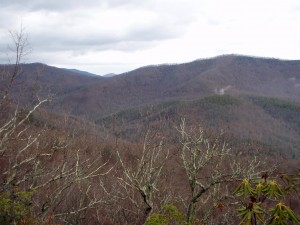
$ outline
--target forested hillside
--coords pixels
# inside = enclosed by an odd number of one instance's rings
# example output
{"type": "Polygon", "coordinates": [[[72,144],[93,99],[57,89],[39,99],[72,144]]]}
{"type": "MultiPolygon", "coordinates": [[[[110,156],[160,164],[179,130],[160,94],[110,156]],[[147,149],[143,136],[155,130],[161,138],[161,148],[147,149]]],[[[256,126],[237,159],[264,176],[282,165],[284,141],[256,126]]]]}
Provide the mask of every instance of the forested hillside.
{"type": "Polygon", "coordinates": [[[46,105],[47,110],[60,115],[67,115],[85,119],[95,124],[101,133],[110,127],[120,124],[111,124],[112,118],[122,121],[122,137],[134,139],[134,129],[145,122],[146,113],[152,122],[164,119],[170,121],[177,121],[182,117],[186,117],[211,129],[219,130],[224,129],[228,135],[232,136],[235,144],[253,142],[264,146],[265,151],[272,152],[276,151],[295,157],[299,154],[300,138],[299,124],[300,74],[300,61],[287,61],[232,55],[228,55],[210,59],[200,60],[185,64],[150,66],[112,77],[88,76],[41,64],[29,64],[21,65],[22,74],[17,77],[14,92],[17,102],[27,104],[34,104],[32,97],[38,92],[40,96],[51,96],[51,103],[46,105]]]}

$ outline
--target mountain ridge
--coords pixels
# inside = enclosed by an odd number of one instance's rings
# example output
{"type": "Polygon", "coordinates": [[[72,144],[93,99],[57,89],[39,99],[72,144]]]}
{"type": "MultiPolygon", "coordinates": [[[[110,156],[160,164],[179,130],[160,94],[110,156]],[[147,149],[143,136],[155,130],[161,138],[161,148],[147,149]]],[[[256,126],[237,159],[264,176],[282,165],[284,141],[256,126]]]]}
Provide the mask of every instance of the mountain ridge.
{"type": "Polygon", "coordinates": [[[300,60],[284,60],[265,58],[255,58],[246,56],[228,55],[202,60],[196,60],[189,63],[177,64],[152,65],[144,67],[112,77],[89,76],[41,64],[34,64],[22,65],[23,71],[18,81],[21,85],[13,90],[19,102],[29,103],[37,90],[40,96],[47,97],[49,93],[53,93],[51,103],[45,107],[58,114],[65,114],[84,119],[96,124],[99,130],[104,132],[103,128],[112,129],[111,125],[116,123],[125,125],[121,128],[124,138],[128,138],[139,125],[145,123],[144,114],[153,124],[162,118],[168,121],[178,121],[182,117],[188,117],[194,121],[203,123],[207,126],[216,129],[223,128],[232,134],[238,144],[249,139],[284,151],[284,146],[289,146],[290,152],[294,152],[300,150],[300,120],[300,60]]]}
{"type": "MultiPolygon", "coordinates": [[[[120,110],[124,107],[136,106],[163,101],[168,101],[174,99],[190,99],[208,96],[215,94],[227,94],[236,96],[241,95],[256,95],[268,97],[273,97],[298,102],[300,102],[300,60],[284,60],[233,55],[221,56],[200,60],[196,60],[189,63],[179,64],[167,64],[155,66],[155,65],[143,67],[112,77],[88,76],[44,65],[41,74],[37,79],[40,86],[44,87],[56,94],[56,100],[52,107],[58,110],[63,106],[70,112],[77,115],[84,115],[88,117],[92,117],[101,113],[105,114],[120,110]]],[[[35,70],[38,70],[36,64],[24,65],[24,74],[33,83],[35,70]]]]}

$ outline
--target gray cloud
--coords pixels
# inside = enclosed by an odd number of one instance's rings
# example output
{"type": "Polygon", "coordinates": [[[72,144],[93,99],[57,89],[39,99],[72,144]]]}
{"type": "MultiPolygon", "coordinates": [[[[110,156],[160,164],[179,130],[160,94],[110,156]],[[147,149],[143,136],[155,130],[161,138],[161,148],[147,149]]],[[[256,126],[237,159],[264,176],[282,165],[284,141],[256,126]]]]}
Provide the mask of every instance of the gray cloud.
{"type": "Polygon", "coordinates": [[[129,63],[128,58],[126,63],[121,66],[119,62],[112,62],[116,58],[115,60],[122,60],[121,57],[155,47],[163,41],[177,38],[183,35],[187,29],[188,23],[192,21],[193,17],[188,4],[174,3],[168,0],[163,2],[156,0],[143,1],[137,0],[90,0],[82,1],[66,0],[62,1],[54,0],[49,1],[39,0],[33,0],[24,2],[23,0],[5,0],[0,2],[0,63],[7,63],[7,44],[11,41],[7,30],[18,30],[22,24],[28,34],[29,44],[33,50],[26,62],[33,62],[37,61],[54,65],[62,65],[66,67],[69,65],[74,68],[71,64],[75,64],[83,69],[84,65],[89,66],[93,69],[98,65],[107,72],[121,72],[122,68],[133,69],[134,65],[143,65],[139,62],[135,62],[129,63]],[[122,52],[115,57],[110,56],[107,60],[104,54],[108,51],[122,52]],[[109,66],[114,67],[111,65],[115,65],[114,69],[109,70],[109,66]],[[104,66],[103,62],[110,62],[109,64],[104,66]],[[90,57],[92,60],[85,60],[90,57]],[[189,10],[189,14],[184,12],[189,10]],[[98,61],[96,57],[101,57],[98,61]],[[128,64],[132,64],[131,68],[128,64]]]}
{"type": "Polygon", "coordinates": [[[157,41],[173,38],[180,34],[178,28],[173,29],[165,25],[158,24],[154,24],[147,27],[132,27],[120,34],[103,32],[104,31],[90,31],[82,32],[78,29],[74,28],[70,28],[65,31],[58,29],[54,32],[50,29],[43,32],[36,32],[29,34],[30,40],[35,48],[43,49],[48,51],[71,50],[81,49],[88,50],[104,50],[111,49],[124,51],[133,50],[137,48],[151,46],[157,41]]]}
{"type": "Polygon", "coordinates": [[[56,10],[62,10],[85,5],[90,5],[90,3],[96,2],[98,1],[85,0],[87,1],[74,1],[68,0],[60,1],[54,0],[50,1],[38,0],[33,0],[24,2],[23,0],[5,0],[0,2],[0,7],[4,7],[8,9],[20,10],[24,11],[29,10],[56,10]]]}
{"type": "MultiPolygon", "coordinates": [[[[176,17],[176,11],[166,12],[157,10],[155,2],[148,1],[142,8],[139,0],[105,0],[99,1],[95,0],[79,1],[49,1],[37,0],[27,1],[25,5],[23,0],[13,0],[11,1],[1,1],[0,6],[6,7],[6,14],[10,14],[10,22],[0,25],[0,30],[5,25],[8,30],[12,26],[18,26],[22,22],[29,34],[31,44],[35,51],[71,51],[75,54],[80,54],[80,52],[93,51],[113,50],[122,51],[134,51],[138,49],[148,48],[155,45],[160,40],[165,40],[175,38],[183,34],[186,26],[186,18],[190,18],[190,14],[186,17],[182,15],[176,17]],[[107,11],[107,7],[113,9],[107,11]],[[16,12],[11,15],[10,12],[16,12]]],[[[0,15],[0,19],[4,17],[0,15]]]]}
{"type": "Polygon", "coordinates": [[[0,7],[9,9],[13,10],[30,11],[37,11],[41,10],[52,11],[62,11],[71,10],[76,8],[80,8],[103,7],[120,7],[134,5],[144,4],[143,1],[135,0],[86,0],[82,1],[66,0],[60,1],[62,0],[52,0],[48,1],[42,0],[32,0],[28,1],[20,0],[2,0],[0,3],[0,7]]]}
{"type": "MultiPolygon", "coordinates": [[[[59,65],[66,61],[65,65],[85,65],[107,63],[116,65],[120,62],[126,62],[126,66],[131,64],[136,65],[153,63],[180,62],[221,54],[231,53],[288,58],[296,58],[299,54],[299,4],[297,0],[292,0],[287,2],[266,0],[267,1],[249,0],[243,2],[236,0],[229,0],[225,2],[217,0],[206,1],[202,0],[145,0],[87,0],[83,1],[69,0],[0,0],[0,63],[4,63],[7,44],[11,41],[7,30],[18,30],[22,24],[29,37],[29,42],[33,50],[31,60],[59,65]]],[[[112,70],[104,72],[115,72],[112,70]]]]}

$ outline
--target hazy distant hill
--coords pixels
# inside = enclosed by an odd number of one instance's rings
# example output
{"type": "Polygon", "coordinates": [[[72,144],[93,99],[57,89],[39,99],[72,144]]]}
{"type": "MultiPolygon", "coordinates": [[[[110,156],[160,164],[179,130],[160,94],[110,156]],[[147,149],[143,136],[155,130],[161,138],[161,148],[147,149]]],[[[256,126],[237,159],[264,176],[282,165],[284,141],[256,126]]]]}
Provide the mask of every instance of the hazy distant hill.
{"type": "Polygon", "coordinates": [[[95,74],[89,72],[76,69],[74,69],[62,68],[62,69],[76,73],[83,74],[81,75],[93,76],[97,76],[99,75],[95,74]]]}
{"type": "Polygon", "coordinates": [[[58,99],[56,106],[58,108],[62,105],[67,106],[72,113],[90,116],[92,117],[117,111],[123,109],[148,104],[153,104],[174,99],[192,99],[217,94],[227,94],[235,96],[244,95],[253,95],[277,98],[299,102],[300,98],[300,61],[283,61],[275,59],[270,59],[254,58],[242,56],[229,55],[203,60],[198,60],[190,63],[174,65],[164,65],[144,67],[121,75],[105,79],[95,78],[92,83],[88,83],[71,92],[67,92],[58,99]]]}
{"type": "MultiPolygon", "coordinates": [[[[251,95],[271,97],[300,102],[300,61],[285,61],[274,59],[257,58],[243,56],[229,55],[203,60],[197,60],[190,63],[171,65],[148,66],[117,76],[106,78],[99,76],[88,76],[75,72],[39,64],[30,64],[24,65],[24,78],[28,87],[33,84],[42,86],[47,93],[50,91],[56,94],[56,100],[52,108],[59,110],[62,106],[70,112],[79,115],[84,115],[90,118],[96,117],[118,111],[127,108],[173,100],[178,99],[192,99],[217,94],[221,95],[226,94],[235,96],[244,95],[251,95]],[[41,71],[40,74],[36,73],[37,69],[41,71]]],[[[27,94],[23,91],[24,97],[27,94]]]]}
{"type": "Polygon", "coordinates": [[[113,77],[117,75],[113,73],[109,73],[101,76],[106,77],[113,77]]]}
{"type": "Polygon", "coordinates": [[[108,77],[112,77],[117,75],[113,73],[110,73],[102,75],[91,73],[89,72],[76,69],[74,69],[62,68],[62,69],[72,72],[77,73],[82,75],[93,76],[97,76],[108,77]]]}

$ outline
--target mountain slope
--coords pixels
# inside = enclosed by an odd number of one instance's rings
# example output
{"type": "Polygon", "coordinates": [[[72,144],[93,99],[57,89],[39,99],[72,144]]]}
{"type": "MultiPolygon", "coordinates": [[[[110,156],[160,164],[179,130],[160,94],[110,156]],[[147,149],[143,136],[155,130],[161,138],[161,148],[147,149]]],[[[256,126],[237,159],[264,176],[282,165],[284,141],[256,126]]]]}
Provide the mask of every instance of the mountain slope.
{"type": "MultiPolygon", "coordinates": [[[[31,64],[25,64],[20,66],[20,73],[17,77],[15,81],[13,87],[13,94],[17,102],[22,103],[27,103],[31,102],[34,97],[35,99],[37,94],[41,98],[51,96],[52,100],[54,101],[62,96],[69,94],[83,87],[84,86],[94,82],[96,80],[101,79],[101,77],[83,75],[78,73],[54,67],[39,63],[33,63],[31,64]]],[[[12,74],[13,66],[5,65],[0,66],[0,73],[2,76],[0,83],[3,88],[7,87],[7,82],[9,82],[9,76],[4,74],[12,74]]]]}
{"type": "Polygon", "coordinates": [[[230,138],[230,145],[236,150],[248,149],[253,150],[260,146],[269,154],[273,154],[279,152],[295,157],[299,154],[300,144],[300,104],[292,103],[288,101],[272,98],[252,96],[243,96],[235,97],[228,95],[213,95],[192,100],[178,100],[140,107],[132,108],[99,118],[96,122],[98,126],[107,130],[113,130],[117,123],[120,125],[119,130],[120,137],[127,139],[134,138],[139,139],[133,135],[140,135],[137,131],[140,125],[145,123],[156,124],[160,124],[160,126],[170,127],[170,129],[164,129],[164,134],[169,137],[174,135],[173,128],[179,125],[181,118],[186,118],[190,124],[198,124],[218,133],[222,128],[230,138]]]}
{"type": "Polygon", "coordinates": [[[165,65],[144,67],[124,74],[103,80],[98,79],[92,83],[63,96],[57,102],[56,107],[58,108],[62,105],[68,105],[70,111],[76,114],[85,115],[91,118],[117,111],[127,107],[133,107],[151,103],[153,104],[174,99],[190,99],[207,96],[214,94],[227,94],[235,96],[242,95],[253,95],[277,98],[299,102],[300,100],[300,61],[283,61],[275,59],[268,59],[254,58],[242,56],[228,55],[205,60],[198,60],[190,63],[174,65],[165,65]]]}
{"type": "Polygon", "coordinates": [[[147,121],[155,124],[162,120],[174,123],[172,127],[179,121],[181,117],[186,117],[195,122],[216,130],[223,128],[232,136],[236,144],[252,141],[259,142],[266,147],[295,154],[300,148],[300,113],[299,109],[300,97],[300,61],[287,61],[231,55],[203,60],[199,60],[189,63],[174,65],[147,66],[127,73],[112,77],[90,76],[41,64],[31,64],[23,65],[23,73],[17,78],[16,85],[14,89],[16,98],[19,103],[25,103],[32,102],[32,98],[37,94],[41,97],[52,96],[52,103],[46,106],[53,112],[61,114],[69,114],[96,122],[100,130],[104,127],[110,129],[115,120],[122,124],[121,133],[124,138],[132,138],[138,127],[147,121]]]}
{"type": "Polygon", "coordinates": [[[76,73],[83,75],[92,76],[100,76],[96,74],[94,74],[89,72],[76,69],[72,69],[62,68],[63,69],[67,71],[68,71],[76,73]]]}
{"type": "Polygon", "coordinates": [[[251,95],[271,97],[298,102],[300,102],[300,61],[286,61],[274,59],[257,58],[233,55],[227,55],[203,60],[197,60],[189,63],[174,65],[147,66],[118,76],[104,78],[100,76],[88,76],[61,69],[40,64],[29,64],[23,66],[24,72],[23,76],[19,78],[22,84],[22,95],[25,100],[33,94],[32,90],[34,85],[40,89],[41,94],[44,90],[44,95],[50,93],[55,93],[55,98],[52,105],[52,109],[60,111],[62,108],[69,113],[84,116],[91,119],[100,117],[107,114],[128,108],[179,99],[193,99],[207,96],[215,94],[228,94],[233,96],[246,95],[251,95]],[[23,87],[29,87],[25,91],[23,87]]]}

